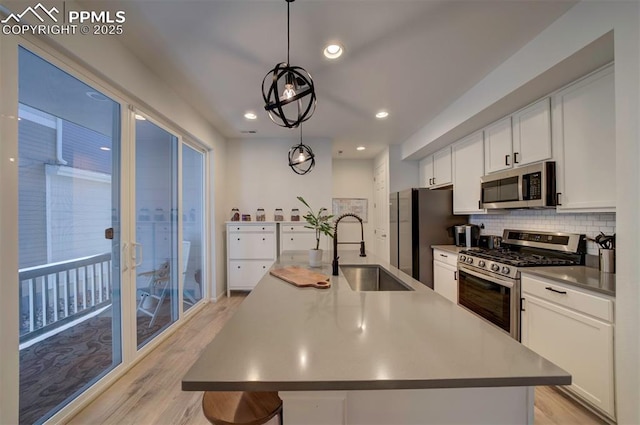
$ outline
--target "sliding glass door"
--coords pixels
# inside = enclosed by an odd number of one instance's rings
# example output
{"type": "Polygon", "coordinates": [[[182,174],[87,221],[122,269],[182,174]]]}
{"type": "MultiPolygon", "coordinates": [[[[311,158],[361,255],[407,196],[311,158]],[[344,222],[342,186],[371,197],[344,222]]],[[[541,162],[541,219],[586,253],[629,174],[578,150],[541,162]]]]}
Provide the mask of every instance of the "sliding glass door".
{"type": "Polygon", "coordinates": [[[204,209],[204,202],[206,198],[204,191],[204,153],[183,143],[182,150],[182,202],[183,236],[186,244],[182,254],[183,262],[183,305],[185,310],[190,308],[203,298],[204,257],[205,253],[204,209]]]}
{"type": "MultiPolygon", "coordinates": [[[[142,347],[178,319],[178,298],[179,279],[181,275],[178,263],[178,147],[178,137],[140,115],[135,114],[135,177],[136,245],[136,315],[137,347],[142,347]]],[[[188,241],[184,241],[182,247],[183,251],[187,250],[188,241]]]]}
{"type": "Polygon", "coordinates": [[[24,48],[19,48],[18,192],[19,202],[19,320],[20,348],[19,423],[38,423],[47,419],[122,361],[120,281],[120,105],[98,90],[84,83],[24,48]]]}

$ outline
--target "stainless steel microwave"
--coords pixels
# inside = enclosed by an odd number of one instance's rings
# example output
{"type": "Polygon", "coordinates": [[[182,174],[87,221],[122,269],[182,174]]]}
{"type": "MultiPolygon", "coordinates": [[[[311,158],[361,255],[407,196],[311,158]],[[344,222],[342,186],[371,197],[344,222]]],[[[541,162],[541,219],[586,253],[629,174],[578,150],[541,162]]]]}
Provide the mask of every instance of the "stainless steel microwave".
{"type": "Polygon", "coordinates": [[[481,178],[481,207],[487,209],[503,209],[536,208],[554,207],[557,203],[555,162],[548,161],[490,174],[481,178]]]}

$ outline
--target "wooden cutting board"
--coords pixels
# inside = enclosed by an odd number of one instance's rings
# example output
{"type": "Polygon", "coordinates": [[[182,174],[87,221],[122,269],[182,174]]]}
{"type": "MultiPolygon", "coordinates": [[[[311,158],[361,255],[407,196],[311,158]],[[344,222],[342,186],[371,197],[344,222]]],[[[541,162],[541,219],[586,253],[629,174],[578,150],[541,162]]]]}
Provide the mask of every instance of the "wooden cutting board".
{"type": "Polygon", "coordinates": [[[329,276],[296,266],[290,266],[282,268],[270,270],[270,274],[298,287],[304,287],[327,288],[331,287],[331,282],[329,280],[329,276]]]}

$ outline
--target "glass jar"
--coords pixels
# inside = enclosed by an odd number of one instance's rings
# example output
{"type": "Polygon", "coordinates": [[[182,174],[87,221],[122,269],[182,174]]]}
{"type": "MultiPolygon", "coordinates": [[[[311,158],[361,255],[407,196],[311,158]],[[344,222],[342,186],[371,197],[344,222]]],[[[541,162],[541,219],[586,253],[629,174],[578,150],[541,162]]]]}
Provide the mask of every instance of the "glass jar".
{"type": "Polygon", "coordinates": [[[232,208],[231,212],[230,221],[240,221],[240,213],[238,208],[232,208]]]}
{"type": "Polygon", "coordinates": [[[284,220],[284,216],[283,211],[281,208],[276,208],[274,214],[274,221],[282,221],[284,220]]]}
{"type": "Polygon", "coordinates": [[[299,209],[297,208],[293,208],[291,211],[291,221],[300,221],[300,216],[299,209]]]}
{"type": "Polygon", "coordinates": [[[263,208],[258,208],[256,214],[256,221],[262,222],[266,221],[266,217],[265,212],[263,208]]]}

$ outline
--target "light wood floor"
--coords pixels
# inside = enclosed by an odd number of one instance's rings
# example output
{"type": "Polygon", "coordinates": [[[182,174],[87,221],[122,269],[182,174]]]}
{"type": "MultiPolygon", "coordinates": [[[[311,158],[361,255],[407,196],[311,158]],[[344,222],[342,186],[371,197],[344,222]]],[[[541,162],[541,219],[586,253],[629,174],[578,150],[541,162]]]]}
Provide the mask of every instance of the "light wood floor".
{"type": "MultiPolygon", "coordinates": [[[[236,310],[244,298],[242,294],[233,294],[231,298],[223,298],[215,304],[208,304],[190,320],[73,419],[69,424],[159,424],[204,425],[208,424],[201,411],[201,401],[202,393],[181,391],[180,380],[194,361],[198,358],[199,354],[214,337],[236,310]]],[[[551,387],[537,387],[535,403],[535,425],[579,424],[581,425],[604,424],[599,419],[551,387]]]]}

